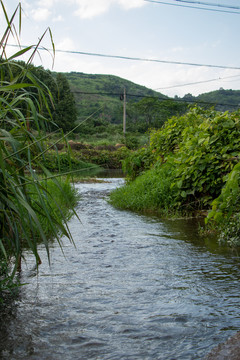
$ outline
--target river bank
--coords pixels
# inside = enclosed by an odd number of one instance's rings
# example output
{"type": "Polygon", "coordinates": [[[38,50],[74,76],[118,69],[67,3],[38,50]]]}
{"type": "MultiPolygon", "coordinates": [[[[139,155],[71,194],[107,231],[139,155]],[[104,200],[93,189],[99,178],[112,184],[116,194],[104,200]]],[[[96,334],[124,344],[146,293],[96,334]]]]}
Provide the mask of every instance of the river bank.
{"type": "Polygon", "coordinates": [[[240,332],[237,332],[236,334],[231,337],[225,342],[220,344],[212,349],[210,353],[206,356],[205,360],[226,360],[224,359],[231,360],[239,360],[240,358],[240,332]]]}

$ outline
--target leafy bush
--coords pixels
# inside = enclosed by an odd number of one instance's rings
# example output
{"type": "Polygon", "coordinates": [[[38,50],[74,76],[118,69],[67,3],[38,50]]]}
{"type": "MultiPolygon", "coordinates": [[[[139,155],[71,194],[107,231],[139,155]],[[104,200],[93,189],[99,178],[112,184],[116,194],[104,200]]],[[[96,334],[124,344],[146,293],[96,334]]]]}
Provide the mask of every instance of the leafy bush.
{"type": "Polygon", "coordinates": [[[129,135],[126,135],[125,142],[126,147],[129,149],[134,150],[138,148],[140,143],[138,137],[129,135]]]}
{"type": "Polygon", "coordinates": [[[133,180],[151,167],[155,159],[155,155],[154,154],[151,150],[150,148],[142,148],[138,150],[129,154],[131,155],[127,157],[123,160],[123,170],[126,175],[128,180],[131,181],[133,180]]]}
{"type": "Polygon", "coordinates": [[[240,129],[239,113],[219,113],[212,111],[209,117],[205,117],[201,123],[194,126],[186,127],[182,132],[182,141],[180,144],[174,160],[177,165],[175,184],[177,185],[180,202],[190,206],[195,209],[208,207],[211,201],[220,194],[223,185],[225,180],[225,175],[231,171],[237,160],[237,156],[240,152],[240,141],[239,137],[240,129]]]}
{"type": "Polygon", "coordinates": [[[240,246],[240,163],[238,163],[233,169],[226,177],[227,181],[220,194],[212,203],[212,209],[209,213],[206,219],[206,223],[214,224],[216,228],[220,231],[220,241],[228,244],[231,246],[240,246]]]}
{"type": "Polygon", "coordinates": [[[150,131],[150,146],[140,149],[131,154],[123,163],[123,169],[127,175],[128,179],[132,180],[142,173],[146,170],[150,169],[153,164],[159,161],[165,161],[165,157],[172,153],[177,151],[179,146],[183,139],[183,131],[187,126],[192,127],[202,122],[202,115],[206,116],[206,113],[199,109],[194,108],[189,112],[185,115],[178,118],[174,116],[166,122],[161,129],[155,130],[150,131]]]}
{"type": "Polygon", "coordinates": [[[164,124],[162,128],[156,131],[154,129],[151,133],[150,140],[150,147],[152,151],[156,152],[156,156],[164,156],[177,150],[179,146],[183,140],[183,133],[184,129],[188,128],[190,129],[202,123],[204,118],[208,115],[206,112],[198,108],[192,108],[189,112],[184,115],[180,117],[175,116],[171,118],[164,124]]]}

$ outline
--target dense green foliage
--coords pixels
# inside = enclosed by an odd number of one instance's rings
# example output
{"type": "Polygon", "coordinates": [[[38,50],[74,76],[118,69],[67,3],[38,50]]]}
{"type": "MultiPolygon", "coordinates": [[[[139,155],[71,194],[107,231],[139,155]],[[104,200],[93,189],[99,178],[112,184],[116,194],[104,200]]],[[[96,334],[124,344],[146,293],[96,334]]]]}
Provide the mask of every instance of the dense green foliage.
{"type": "Polygon", "coordinates": [[[156,129],[161,127],[169,118],[175,115],[180,115],[186,112],[188,107],[188,103],[174,101],[170,99],[165,99],[161,97],[146,97],[140,100],[133,102],[133,101],[128,104],[127,111],[127,116],[130,123],[128,126],[129,129],[134,129],[143,132],[147,131],[152,128],[156,129]]]}
{"type": "Polygon", "coordinates": [[[213,199],[218,196],[224,183],[224,176],[231,170],[238,159],[236,157],[240,151],[240,141],[239,137],[240,129],[239,113],[218,113],[214,111],[207,111],[207,116],[202,123],[194,127],[188,127],[182,132],[183,136],[183,140],[179,145],[179,149],[174,160],[177,165],[176,175],[177,197],[180,198],[180,204],[185,203],[188,209],[205,208],[209,203],[213,199]]]}
{"type": "Polygon", "coordinates": [[[240,245],[240,162],[234,166],[232,171],[226,175],[226,183],[222,189],[221,194],[213,201],[212,205],[212,209],[208,215],[206,219],[206,223],[213,221],[221,229],[220,242],[227,242],[231,246],[240,245]]]}
{"type": "MultiPolygon", "coordinates": [[[[240,116],[239,112],[231,113],[227,112],[223,113],[212,110],[205,110],[194,108],[183,116],[170,118],[161,129],[152,132],[150,144],[147,148],[138,150],[125,160],[124,165],[128,180],[127,185],[113,193],[111,197],[112,203],[120,207],[135,210],[155,210],[159,213],[164,214],[173,212],[193,215],[202,210],[209,210],[213,202],[213,209],[209,219],[214,219],[216,226],[221,227],[224,222],[225,229],[229,234],[233,232],[230,228],[230,222],[234,215],[235,219],[234,227],[239,225],[239,192],[240,116]]],[[[228,242],[236,243],[236,239],[228,242]]]]}
{"type": "Polygon", "coordinates": [[[54,179],[49,184],[48,179],[51,175],[44,163],[45,159],[44,155],[47,150],[45,142],[47,137],[44,132],[46,124],[50,124],[52,120],[49,104],[53,102],[53,97],[48,87],[31,72],[31,62],[44,36],[48,33],[54,50],[50,28],[46,31],[40,39],[36,47],[29,47],[19,51],[9,59],[6,56],[6,47],[9,36],[14,33],[17,38],[16,25],[13,23],[18,12],[21,26],[21,3],[9,19],[2,0],[0,4],[6,23],[6,29],[0,41],[1,60],[0,66],[0,194],[0,291],[8,289],[14,285],[14,275],[21,265],[21,259],[23,255],[23,250],[26,246],[34,253],[37,265],[40,261],[38,251],[38,241],[42,240],[49,256],[49,237],[55,237],[61,246],[61,235],[63,234],[73,241],[67,225],[70,212],[75,212],[73,207],[76,198],[74,190],[70,184],[54,179]],[[29,61],[25,63],[16,63],[15,58],[30,52],[29,61]],[[41,169],[41,175],[39,176],[36,169],[41,169]]]}

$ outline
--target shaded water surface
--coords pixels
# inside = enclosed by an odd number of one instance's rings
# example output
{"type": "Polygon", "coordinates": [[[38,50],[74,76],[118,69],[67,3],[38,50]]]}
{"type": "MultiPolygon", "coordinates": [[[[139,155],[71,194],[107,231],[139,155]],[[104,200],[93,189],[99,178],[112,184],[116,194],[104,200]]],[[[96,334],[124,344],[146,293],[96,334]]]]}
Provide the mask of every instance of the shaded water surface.
{"type": "Polygon", "coordinates": [[[156,218],[138,215],[128,212],[116,210],[107,203],[106,198],[109,191],[122,183],[123,179],[109,179],[107,183],[77,185],[83,197],[77,209],[81,223],[74,217],[69,224],[76,244],[76,248],[64,239],[63,244],[65,259],[56,243],[51,246],[51,267],[49,268],[44,248],[39,248],[43,263],[39,268],[38,274],[34,269],[34,260],[30,254],[26,253],[27,262],[22,272],[21,281],[29,284],[22,288],[19,299],[13,304],[9,304],[7,313],[1,315],[0,359],[22,359],[66,360],[79,359],[123,360],[132,359],[202,359],[210,350],[214,346],[239,330],[239,260],[235,255],[221,252],[217,247],[199,240],[196,234],[196,224],[192,221],[179,220],[164,222],[156,218]]]}

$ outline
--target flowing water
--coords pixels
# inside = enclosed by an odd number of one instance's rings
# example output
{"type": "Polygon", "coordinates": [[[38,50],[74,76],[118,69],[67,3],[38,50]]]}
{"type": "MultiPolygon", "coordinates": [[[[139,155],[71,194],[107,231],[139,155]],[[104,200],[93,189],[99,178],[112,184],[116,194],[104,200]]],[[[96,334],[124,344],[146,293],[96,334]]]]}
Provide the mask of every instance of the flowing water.
{"type": "Polygon", "coordinates": [[[108,179],[108,183],[80,184],[76,185],[82,195],[77,210],[82,222],[73,217],[69,223],[76,247],[69,243],[68,239],[63,239],[64,258],[58,245],[53,243],[51,247],[51,266],[49,267],[44,247],[40,247],[40,254],[43,262],[38,272],[34,268],[34,259],[30,253],[26,253],[26,262],[21,274],[21,281],[28,284],[21,288],[19,298],[7,307],[7,311],[1,315],[0,335],[0,358],[4,360],[24,359],[57,360],[98,360],[189,359],[202,359],[214,346],[239,330],[240,323],[239,304],[239,285],[240,269],[237,255],[224,252],[210,241],[199,239],[197,235],[196,222],[183,220],[167,221],[115,209],[107,203],[106,198],[110,190],[122,184],[124,179],[108,179]]]}

